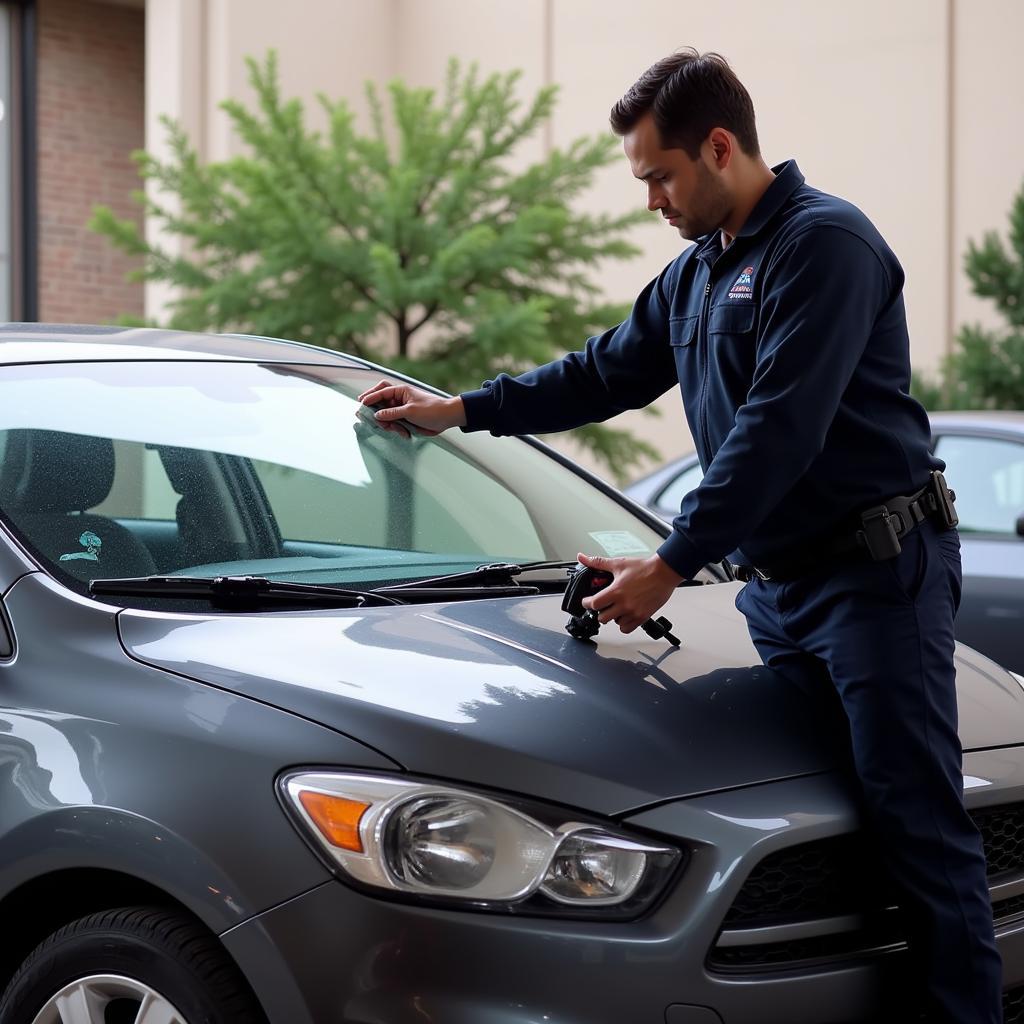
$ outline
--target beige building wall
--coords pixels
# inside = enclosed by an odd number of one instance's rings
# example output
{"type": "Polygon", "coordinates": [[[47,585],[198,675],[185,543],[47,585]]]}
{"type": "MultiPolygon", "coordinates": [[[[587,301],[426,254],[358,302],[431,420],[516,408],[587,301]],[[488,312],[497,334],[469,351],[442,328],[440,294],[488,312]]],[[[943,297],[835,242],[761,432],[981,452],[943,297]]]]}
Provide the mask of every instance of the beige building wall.
{"type": "MultiPolygon", "coordinates": [[[[548,10],[550,5],[543,0],[397,0],[395,49],[398,73],[413,85],[427,88],[443,83],[449,59],[455,57],[463,66],[476,62],[483,73],[521,70],[520,93],[526,101],[549,81],[549,48],[551,37],[548,10]]],[[[551,140],[550,132],[525,141],[517,153],[517,162],[524,166],[542,159],[551,140]]]]}
{"type": "Polygon", "coordinates": [[[244,58],[251,56],[261,61],[270,49],[277,50],[282,94],[303,100],[311,126],[323,129],[327,119],[316,98],[321,91],[331,98],[343,97],[358,110],[365,110],[362,87],[367,80],[385,81],[396,74],[396,0],[291,0],[285,9],[277,0],[144,0],[146,11],[147,66],[147,148],[158,153],[166,152],[164,131],[158,119],[167,114],[182,123],[202,158],[219,161],[241,152],[241,142],[231,134],[229,118],[219,105],[230,97],[251,106],[255,99],[244,58]]]}
{"type": "Polygon", "coordinates": [[[270,48],[278,50],[282,93],[303,99],[311,126],[323,129],[327,119],[316,98],[320,91],[332,99],[344,97],[359,111],[365,111],[364,84],[369,79],[382,84],[399,72],[396,57],[396,0],[291,0],[284,6],[277,0],[205,0],[207,15],[208,102],[212,111],[207,130],[208,159],[217,160],[240,151],[239,141],[231,136],[229,118],[216,107],[228,97],[248,103],[254,99],[243,58],[249,55],[261,60],[270,48]]]}
{"type": "Polygon", "coordinates": [[[1014,197],[1024,186],[1024,117],[1020,109],[1020,98],[1024,93],[1024,64],[1020,56],[1020,44],[1024,37],[1024,4],[1018,0],[959,0],[955,5],[955,50],[952,117],[954,122],[952,233],[956,280],[952,304],[952,320],[955,325],[978,322],[996,328],[1001,323],[992,306],[971,295],[961,266],[968,240],[980,241],[985,231],[997,231],[1006,238],[1008,216],[1014,197]]]}
{"type": "MultiPolygon", "coordinates": [[[[985,317],[986,309],[971,297],[961,266],[966,239],[1004,226],[1011,197],[1024,176],[1024,138],[1009,127],[1016,119],[1010,100],[1024,85],[1024,66],[1015,58],[1014,41],[1024,37],[1024,4],[1016,0],[867,0],[854,5],[831,0],[736,0],[724,5],[688,0],[384,0],[292,0],[285,10],[274,0],[148,0],[147,17],[166,19],[173,8],[180,12],[176,85],[159,66],[163,58],[150,50],[147,109],[151,112],[189,108],[204,157],[217,160],[239,150],[216,103],[229,96],[251,100],[243,59],[274,47],[279,53],[283,89],[304,99],[316,124],[315,92],[344,97],[364,111],[362,82],[400,76],[417,85],[441,85],[449,56],[479,63],[483,72],[521,68],[524,99],[548,81],[560,85],[560,102],[548,131],[525,147],[520,159],[532,160],[580,135],[606,132],[609,107],[648,65],[683,44],[718,50],[730,60],[754,98],[764,156],[772,164],[795,156],[811,184],[856,202],[874,220],[904,265],[913,362],[934,369],[960,321],[985,317]]],[[[681,239],[653,217],[633,237],[644,253],[634,261],[599,268],[598,279],[611,299],[627,301],[680,250],[681,239]]],[[[631,412],[620,422],[655,444],[666,458],[693,448],[674,389],[659,401],[660,419],[631,412]]],[[[642,205],[645,193],[622,159],[601,174],[586,203],[613,213],[642,205]]],[[[161,295],[151,289],[148,308],[157,309],[161,295]]]]}

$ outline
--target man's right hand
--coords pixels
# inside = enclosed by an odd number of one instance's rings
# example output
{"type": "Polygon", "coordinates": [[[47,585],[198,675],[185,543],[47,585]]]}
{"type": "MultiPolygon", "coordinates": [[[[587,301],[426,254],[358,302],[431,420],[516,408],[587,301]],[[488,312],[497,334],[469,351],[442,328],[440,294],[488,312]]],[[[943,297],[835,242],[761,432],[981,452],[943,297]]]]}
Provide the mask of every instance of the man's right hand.
{"type": "Polygon", "coordinates": [[[401,420],[415,428],[416,432],[425,436],[434,436],[453,426],[464,426],[467,422],[461,397],[444,398],[407,384],[393,384],[384,379],[358,396],[364,406],[376,407],[374,415],[377,423],[381,428],[409,437],[411,432],[407,426],[396,421],[401,420]]]}

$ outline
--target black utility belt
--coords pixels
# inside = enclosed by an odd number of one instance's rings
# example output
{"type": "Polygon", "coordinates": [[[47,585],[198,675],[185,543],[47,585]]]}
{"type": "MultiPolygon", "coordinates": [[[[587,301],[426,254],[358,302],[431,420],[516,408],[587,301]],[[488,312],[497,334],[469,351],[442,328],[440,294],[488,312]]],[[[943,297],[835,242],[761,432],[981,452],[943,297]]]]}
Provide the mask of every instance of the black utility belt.
{"type": "Polygon", "coordinates": [[[732,565],[737,580],[748,581],[755,578],[782,582],[795,579],[827,567],[832,563],[863,560],[880,561],[895,557],[902,549],[901,540],[926,519],[933,519],[941,529],[950,529],[959,524],[955,509],[955,492],[949,490],[942,472],[933,470],[928,484],[914,495],[894,497],[859,514],[860,527],[813,545],[809,550],[803,550],[759,566],[732,565]]]}

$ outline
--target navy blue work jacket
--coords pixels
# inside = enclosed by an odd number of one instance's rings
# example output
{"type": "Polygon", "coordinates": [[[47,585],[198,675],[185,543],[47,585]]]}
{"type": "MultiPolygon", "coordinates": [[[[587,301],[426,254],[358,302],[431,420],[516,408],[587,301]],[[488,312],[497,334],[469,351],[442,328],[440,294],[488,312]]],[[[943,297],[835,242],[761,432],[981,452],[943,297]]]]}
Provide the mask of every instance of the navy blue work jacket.
{"type": "Polygon", "coordinates": [[[908,495],[926,485],[931,470],[944,467],[929,451],[929,423],[923,407],[909,396],[910,364],[901,265],[870,221],[853,205],[808,186],[794,161],[772,168],[777,175],[731,244],[723,251],[720,231],[704,237],[674,260],[638,297],[627,321],[587,342],[585,349],[515,377],[504,374],[463,396],[468,430],[487,429],[496,436],[561,431],[649,404],[678,382],[688,422],[705,475],[700,485],[687,495],[659,554],[678,574],[690,579],[703,565],[728,557],[735,562],[762,565],[856,524],[855,514],[897,495],[908,495]]]}

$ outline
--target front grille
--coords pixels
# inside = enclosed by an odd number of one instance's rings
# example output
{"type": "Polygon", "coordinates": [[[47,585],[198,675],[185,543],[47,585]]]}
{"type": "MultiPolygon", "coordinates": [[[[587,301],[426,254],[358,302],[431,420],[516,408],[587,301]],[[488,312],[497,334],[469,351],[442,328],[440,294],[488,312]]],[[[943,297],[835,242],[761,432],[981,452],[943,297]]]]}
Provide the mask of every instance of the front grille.
{"type": "Polygon", "coordinates": [[[1005,807],[988,809],[976,812],[972,816],[982,836],[989,877],[1004,874],[1016,874],[1024,870],[1024,803],[1005,807]]]}
{"type": "Polygon", "coordinates": [[[853,913],[872,905],[878,906],[880,889],[886,883],[880,866],[862,837],[854,835],[830,838],[779,851],[765,858],[754,868],[726,916],[724,927],[764,926],[782,921],[853,913]]]}
{"type": "MultiPolygon", "coordinates": [[[[883,912],[897,903],[897,892],[865,838],[856,834],[821,840],[775,852],[755,866],[722,923],[725,930],[770,926],[859,913],[872,923],[861,930],[771,943],[715,947],[709,955],[709,965],[723,969],[748,968],[857,955],[899,947],[903,942],[901,930],[893,930],[893,915],[883,912]]],[[[1024,803],[976,811],[971,814],[982,835],[990,883],[1024,874],[1024,803]]],[[[1024,912],[1024,894],[993,902],[993,912],[997,922],[1024,912]]]]}

